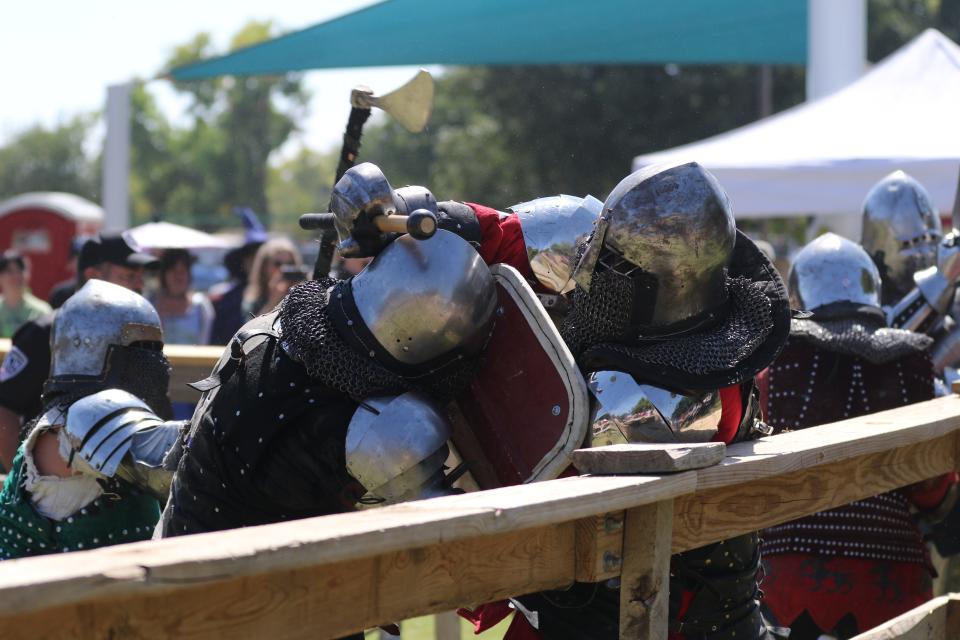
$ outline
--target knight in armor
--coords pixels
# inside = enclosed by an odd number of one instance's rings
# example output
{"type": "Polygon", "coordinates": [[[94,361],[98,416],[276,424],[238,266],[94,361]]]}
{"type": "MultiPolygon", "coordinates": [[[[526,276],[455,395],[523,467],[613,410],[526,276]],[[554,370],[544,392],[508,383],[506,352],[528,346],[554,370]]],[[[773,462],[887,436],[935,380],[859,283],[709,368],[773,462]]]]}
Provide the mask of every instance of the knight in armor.
{"type": "MultiPolygon", "coordinates": [[[[764,400],[766,417],[777,432],[824,424],[933,398],[934,378],[929,352],[932,338],[910,331],[887,327],[882,305],[884,284],[876,265],[859,245],[833,234],[825,234],[807,245],[797,256],[790,271],[789,284],[792,306],[811,312],[813,317],[793,320],[787,345],[765,375],[764,400]]],[[[948,476],[856,502],[770,528],[763,533],[765,611],[772,621],[791,628],[790,639],[815,639],[824,634],[843,639],[858,634],[931,599],[933,568],[911,509],[934,509],[943,498],[952,480],[948,476]]]]}
{"type": "Polygon", "coordinates": [[[120,286],[92,278],[58,310],[51,332],[51,374],[45,384],[42,411],[30,426],[26,440],[20,445],[0,495],[0,550],[3,560],[149,539],[160,515],[161,501],[166,498],[173,472],[162,465],[166,453],[177,439],[182,423],[164,421],[171,409],[167,395],[170,367],[162,352],[163,341],[159,317],[151,305],[139,295],[120,286]]]}
{"type": "MultiPolygon", "coordinates": [[[[713,176],[696,163],[647,167],[627,177],[612,191],[598,214],[592,198],[550,197],[517,205],[512,215],[474,204],[461,204],[463,220],[475,219],[480,231],[481,254],[487,262],[507,262],[549,293],[570,303],[559,330],[593,391],[596,418],[587,439],[588,446],[613,442],[742,441],[769,432],[760,419],[755,375],[775,359],[788,333],[790,317],[785,288],[773,265],[748,237],[736,230],[728,198],[713,176]]],[[[759,544],[755,533],[678,555],[672,559],[670,617],[673,630],[682,636],[756,638],[766,633],[758,607],[759,544]]],[[[619,589],[613,584],[574,584],[567,590],[520,598],[544,638],[617,638],[619,589]]],[[[391,240],[368,223],[368,212],[377,208],[362,200],[338,215],[341,246],[373,251],[391,240]]]]}

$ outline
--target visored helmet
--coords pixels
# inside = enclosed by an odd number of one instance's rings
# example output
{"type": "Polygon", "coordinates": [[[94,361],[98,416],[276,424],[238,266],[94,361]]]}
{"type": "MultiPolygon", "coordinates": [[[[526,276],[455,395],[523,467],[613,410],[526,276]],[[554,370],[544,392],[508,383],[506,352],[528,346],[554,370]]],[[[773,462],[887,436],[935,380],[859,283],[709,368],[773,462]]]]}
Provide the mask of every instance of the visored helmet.
{"type": "Polygon", "coordinates": [[[584,288],[589,288],[593,273],[609,270],[634,280],[634,325],[656,333],[679,323],[707,314],[723,305],[727,297],[726,274],[736,241],[736,229],[728,197],[715,178],[697,162],[673,165],[652,165],[641,169],[628,176],[615,187],[604,203],[600,221],[577,270],[576,279],[584,288]]]}
{"type": "Polygon", "coordinates": [[[104,373],[109,349],[115,346],[125,347],[139,342],[163,343],[163,336],[159,317],[153,306],[140,295],[121,286],[97,279],[91,279],[72,296],[57,313],[52,330],[51,343],[52,349],[51,376],[99,376],[104,373]]]}
{"type": "Polygon", "coordinates": [[[867,194],[863,207],[861,244],[877,265],[884,284],[882,303],[891,304],[899,300],[914,287],[913,274],[935,264],[937,246],[942,235],[941,223],[928,192],[918,181],[902,171],[895,171],[882,179],[867,194]]]}
{"type": "Polygon", "coordinates": [[[852,241],[832,233],[827,233],[815,239],[800,251],[793,262],[788,279],[791,302],[795,308],[813,311],[831,304],[848,303],[879,308],[881,296],[881,281],[878,269],[864,249],[852,241]]]}
{"type": "Polygon", "coordinates": [[[91,392],[110,387],[126,390],[144,400],[157,413],[166,418],[170,410],[167,394],[170,367],[162,351],[163,337],[159,316],[151,304],[140,295],[121,286],[92,278],[63,304],[57,312],[51,332],[51,375],[44,387],[44,398],[51,398],[62,393],[91,392]]]}

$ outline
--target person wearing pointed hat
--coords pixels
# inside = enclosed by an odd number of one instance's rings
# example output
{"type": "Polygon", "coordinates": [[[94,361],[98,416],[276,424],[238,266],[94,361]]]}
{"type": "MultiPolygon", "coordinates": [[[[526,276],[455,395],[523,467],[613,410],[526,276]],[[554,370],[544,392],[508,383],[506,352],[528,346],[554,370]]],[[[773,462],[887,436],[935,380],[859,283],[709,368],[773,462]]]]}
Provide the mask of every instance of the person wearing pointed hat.
{"type": "MultiPolygon", "coordinates": [[[[793,320],[787,345],[765,375],[763,402],[769,423],[778,432],[824,424],[930,399],[934,396],[934,377],[929,352],[933,339],[919,333],[887,327],[881,306],[883,285],[879,271],[863,247],[830,232],[814,240],[799,252],[788,276],[793,307],[812,312],[812,317],[793,320]]],[[[954,478],[947,476],[863,500],[766,529],[762,546],[765,571],[763,606],[770,620],[791,629],[790,640],[816,639],[823,634],[845,639],[875,626],[931,599],[932,565],[911,509],[932,510],[942,501],[954,478]]]]}
{"type": "MultiPolygon", "coordinates": [[[[593,207],[593,199],[553,196],[518,205],[510,213],[471,203],[438,203],[442,216],[456,215],[456,231],[477,245],[484,260],[512,265],[542,292],[541,300],[566,310],[557,317],[561,333],[593,391],[596,416],[587,446],[629,442],[722,441],[728,443],[756,438],[770,431],[761,421],[755,376],[776,358],[789,332],[790,313],[785,286],[771,262],[750,238],[736,229],[729,200],[716,179],[698,163],[648,166],[622,179],[601,206],[593,207]],[[638,414],[634,409],[640,402],[652,409],[638,414]]],[[[760,638],[768,634],[758,606],[759,537],[753,533],[676,555],[671,559],[670,610],[671,638],[760,638]]],[[[507,638],[618,638],[619,586],[577,583],[565,590],[519,597],[525,613],[514,618],[507,638]]],[[[359,255],[375,255],[392,241],[392,235],[380,233],[370,221],[384,206],[377,198],[366,198],[385,177],[367,164],[351,168],[333,192],[341,244],[359,255]]],[[[480,631],[508,614],[505,605],[462,612],[480,631]]]]}

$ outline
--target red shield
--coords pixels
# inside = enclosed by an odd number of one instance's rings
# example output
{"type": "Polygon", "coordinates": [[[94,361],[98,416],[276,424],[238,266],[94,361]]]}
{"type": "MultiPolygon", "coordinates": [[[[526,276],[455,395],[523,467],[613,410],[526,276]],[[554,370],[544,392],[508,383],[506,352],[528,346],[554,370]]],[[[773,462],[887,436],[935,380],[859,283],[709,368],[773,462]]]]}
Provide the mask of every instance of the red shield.
{"type": "Polygon", "coordinates": [[[484,364],[468,390],[456,402],[460,415],[454,419],[454,444],[480,487],[484,489],[556,478],[569,466],[573,450],[581,447],[589,427],[589,397],[585,383],[558,331],[524,278],[512,267],[499,263],[490,268],[497,284],[499,298],[495,328],[485,355],[484,364]]]}

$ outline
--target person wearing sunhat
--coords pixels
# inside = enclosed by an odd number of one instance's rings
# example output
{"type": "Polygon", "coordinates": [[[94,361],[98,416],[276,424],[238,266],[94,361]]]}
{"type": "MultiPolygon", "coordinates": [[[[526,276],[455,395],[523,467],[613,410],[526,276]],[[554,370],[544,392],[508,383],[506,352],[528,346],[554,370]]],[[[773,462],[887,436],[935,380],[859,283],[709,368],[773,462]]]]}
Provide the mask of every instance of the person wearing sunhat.
{"type": "MultiPolygon", "coordinates": [[[[799,252],[789,274],[790,295],[793,307],[811,312],[811,317],[793,319],[788,343],[765,375],[762,398],[769,424],[778,432],[820,425],[934,398],[934,373],[929,350],[934,340],[923,334],[887,327],[881,304],[883,297],[880,271],[862,247],[831,232],[816,239],[799,252]]],[[[870,498],[766,529],[762,546],[765,570],[763,605],[770,620],[791,628],[790,640],[824,637],[849,638],[931,599],[933,568],[912,510],[932,511],[940,504],[954,480],[950,475],[870,498]]]]}
{"type": "MultiPolygon", "coordinates": [[[[49,344],[51,327],[56,311],[23,325],[13,336],[10,350],[0,366],[0,468],[9,469],[21,437],[21,427],[40,412],[43,384],[49,374],[51,353],[49,344]]],[[[139,293],[143,287],[143,269],[156,263],[156,258],[141,251],[137,245],[123,233],[103,233],[87,240],[80,250],[78,261],[78,285],[95,277],[139,293]]]]}

